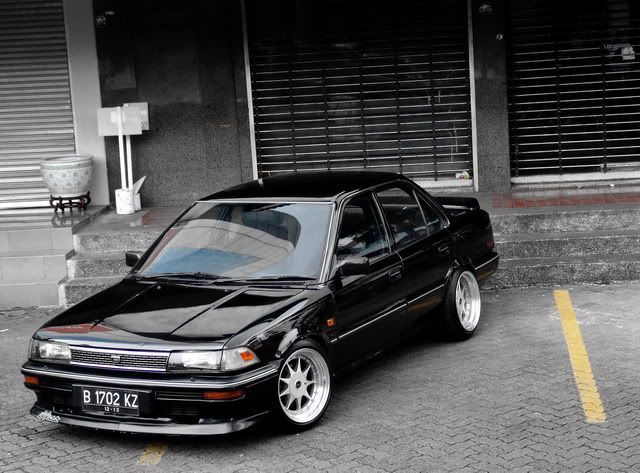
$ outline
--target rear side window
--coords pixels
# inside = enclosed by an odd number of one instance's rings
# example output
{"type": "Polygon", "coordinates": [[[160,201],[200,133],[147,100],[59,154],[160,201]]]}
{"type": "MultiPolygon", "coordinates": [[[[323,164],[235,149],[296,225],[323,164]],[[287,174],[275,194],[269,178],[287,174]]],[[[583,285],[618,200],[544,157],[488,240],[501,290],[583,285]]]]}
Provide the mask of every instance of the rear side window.
{"type": "Polygon", "coordinates": [[[418,195],[419,200],[423,213],[426,223],[427,231],[429,235],[436,233],[444,229],[445,225],[440,215],[434,207],[425,199],[422,196],[418,195]]]}
{"type": "Polygon", "coordinates": [[[398,248],[402,248],[427,235],[428,233],[422,211],[412,192],[410,193],[403,189],[396,187],[376,193],[383,209],[384,213],[391,228],[392,234],[398,248]]]}
{"type": "Polygon", "coordinates": [[[353,257],[364,257],[373,258],[388,252],[388,247],[380,217],[370,197],[357,197],[349,202],[344,209],[338,234],[338,241],[336,255],[338,261],[353,257]]]}

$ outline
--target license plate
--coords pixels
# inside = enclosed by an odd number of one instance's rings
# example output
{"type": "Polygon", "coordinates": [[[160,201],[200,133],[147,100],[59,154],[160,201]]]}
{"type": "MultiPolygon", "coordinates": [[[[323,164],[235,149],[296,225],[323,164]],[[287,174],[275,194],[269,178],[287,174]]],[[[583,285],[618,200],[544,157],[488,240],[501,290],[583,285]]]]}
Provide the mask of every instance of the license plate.
{"type": "Polygon", "coordinates": [[[140,407],[145,399],[146,393],[137,391],[98,387],[80,386],[75,387],[76,396],[83,411],[88,412],[98,412],[112,414],[122,414],[138,416],[140,412],[140,407]]]}

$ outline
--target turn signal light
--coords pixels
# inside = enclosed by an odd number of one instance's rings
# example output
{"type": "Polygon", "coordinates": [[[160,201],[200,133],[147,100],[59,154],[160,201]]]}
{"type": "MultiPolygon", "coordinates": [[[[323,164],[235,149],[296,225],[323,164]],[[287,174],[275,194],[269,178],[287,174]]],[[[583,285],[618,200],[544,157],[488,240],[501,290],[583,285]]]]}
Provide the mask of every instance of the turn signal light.
{"type": "Polygon", "coordinates": [[[255,357],[254,353],[250,351],[242,351],[240,354],[242,359],[247,362],[253,360],[255,357]]]}
{"type": "Polygon", "coordinates": [[[242,398],[244,395],[244,390],[240,389],[241,390],[225,391],[209,391],[203,392],[203,400],[230,400],[242,398]]]}
{"type": "Polygon", "coordinates": [[[24,383],[30,385],[35,385],[35,386],[39,385],[39,381],[38,377],[34,376],[25,375],[24,378],[24,383]]]}

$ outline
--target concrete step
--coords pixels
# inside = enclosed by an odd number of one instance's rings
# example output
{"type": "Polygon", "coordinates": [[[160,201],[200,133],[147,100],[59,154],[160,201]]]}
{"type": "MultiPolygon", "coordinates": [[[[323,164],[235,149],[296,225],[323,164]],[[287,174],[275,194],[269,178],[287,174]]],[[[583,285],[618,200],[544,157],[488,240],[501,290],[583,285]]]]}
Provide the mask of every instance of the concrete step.
{"type": "Polygon", "coordinates": [[[603,209],[586,209],[562,211],[545,209],[538,210],[534,213],[510,214],[491,214],[494,235],[536,233],[550,233],[608,231],[627,230],[640,230],[640,208],[630,206],[625,208],[603,209]]]}
{"type": "Polygon", "coordinates": [[[119,282],[123,277],[112,277],[79,278],[68,280],[60,284],[60,297],[62,305],[67,307],[75,304],[98,292],[107,288],[119,282]]]}
{"type": "Polygon", "coordinates": [[[545,285],[554,286],[581,283],[594,283],[605,284],[623,281],[640,280],[640,254],[614,255],[596,255],[569,257],[564,256],[536,258],[510,259],[501,259],[497,273],[487,280],[484,287],[493,288],[519,287],[545,285]]]}
{"type": "Polygon", "coordinates": [[[66,258],[73,252],[70,250],[57,250],[47,249],[45,250],[37,250],[4,252],[0,252],[0,284],[58,282],[67,276],[66,258]]]}
{"type": "Polygon", "coordinates": [[[60,305],[59,300],[59,286],[58,282],[18,282],[16,283],[0,283],[0,307],[4,308],[15,307],[27,307],[36,306],[43,307],[56,306],[60,305]]]}
{"type": "Polygon", "coordinates": [[[54,227],[38,228],[25,227],[24,225],[16,226],[7,225],[0,227],[0,252],[12,252],[38,250],[61,250],[68,251],[73,249],[72,232],[72,228],[65,227],[59,228],[54,227]]]}
{"type": "Polygon", "coordinates": [[[114,252],[86,253],[79,253],[67,260],[67,272],[69,278],[85,278],[98,277],[117,276],[124,277],[130,269],[125,263],[125,251],[116,251],[114,252]]]}
{"type": "Polygon", "coordinates": [[[124,251],[130,250],[143,251],[147,249],[155,240],[159,236],[163,229],[152,228],[154,229],[133,229],[125,231],[111,232],[85,232],[83,231],[73,235],[74,247],[77,253],[94,253],[124,251]]]}
{"type": "Polygon", "coordinates": [[[550,233],[544,233],[504,234],[496,236],[495,240],[497,250],[502,259],[579,256],[596,255],[625,255],[631,253],[640,253],[640,230],[622,230],[612,231],[608,230],[579,233],[572,232],[550,233]]]}

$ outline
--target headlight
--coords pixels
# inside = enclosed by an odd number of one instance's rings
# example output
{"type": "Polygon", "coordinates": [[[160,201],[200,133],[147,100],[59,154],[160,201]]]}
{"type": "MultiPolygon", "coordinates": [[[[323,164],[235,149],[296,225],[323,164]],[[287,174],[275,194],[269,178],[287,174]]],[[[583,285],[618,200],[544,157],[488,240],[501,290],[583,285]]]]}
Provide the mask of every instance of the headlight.
{"type": "Polygon", "coordinates": [[[184,371],[211,370],[220,370],[221,351],[186,351],[184,352],[172,352],[169,358],[168,367],[169,370],[184,371]]]}
{"type": "Polygon", "coordinates": [[[68,362],[71,358],[71,353],[68,345],[63,343],[38,340],[31,340],[30,357],[33,360],[47,362],[68,362]]]}
{"type": "Polygon", "coordinates": [[[213,351],[194,351],[172,352],[169,358],[168,365],[168,370],[173,371],[229,371],[238,370],[252,365],[258,363],[259,359],[250,349],[242,347],[242,348],[229,349],[213,351]]]}

